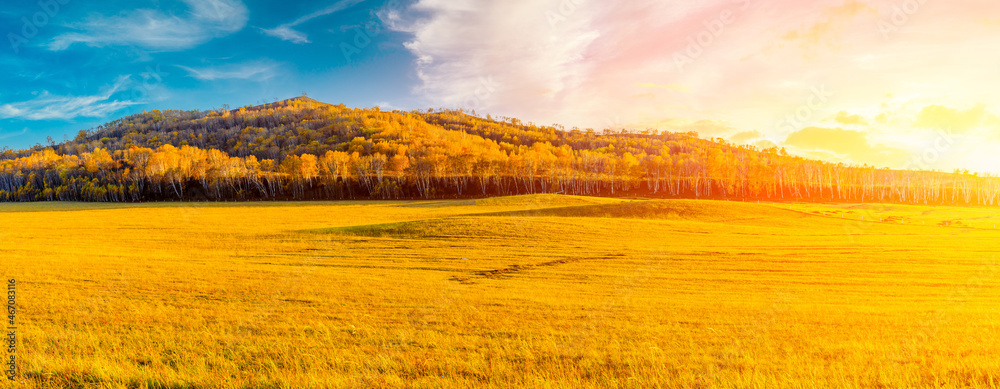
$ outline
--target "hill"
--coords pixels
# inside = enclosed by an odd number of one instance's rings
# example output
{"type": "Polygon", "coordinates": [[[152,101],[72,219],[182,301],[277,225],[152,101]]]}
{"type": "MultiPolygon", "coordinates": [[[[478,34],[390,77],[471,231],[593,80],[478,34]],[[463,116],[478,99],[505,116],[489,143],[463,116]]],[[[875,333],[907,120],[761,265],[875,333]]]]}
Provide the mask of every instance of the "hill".
{"type": "Polygon", "coordinates": [[[78,134],[72,141],[0,153],[0,201],[84,200],[93,201],[335,199],[363,199],[456,198],[545,193],[600,196],[625,196],[941,204],[945,203],[996,205],[1000,189],[1000,179],[966,174],[897,171],[808,160],[775,149],[759,150],[754,147],[698,138],[697,133],[598,131],[539,126],[512,118],[479,117],[460,111],[386,111],[327,104],[304,97],[264,105],[206,111],[152,111],[126,117],[78,134]]]}

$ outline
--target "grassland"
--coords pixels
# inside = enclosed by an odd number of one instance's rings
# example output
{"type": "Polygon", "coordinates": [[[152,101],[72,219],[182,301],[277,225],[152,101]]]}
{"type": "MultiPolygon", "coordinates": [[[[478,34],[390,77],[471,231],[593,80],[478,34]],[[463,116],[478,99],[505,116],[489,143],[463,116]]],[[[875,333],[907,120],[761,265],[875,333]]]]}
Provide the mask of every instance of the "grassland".
{"type": "Polygon", "coordinates": [[[997,258],[999,232],[991,227],[1000,210],[981,208],[822,204],[770,204],[674,200],[622,200],[556,196],[533,196],[470,201],[318,203],[211,203],[116,205],[53,203],[0,205],[0,277],[18,279],[20,380],[0,387],[49,388],[350,388],[354,387],[489,388],[820,388],[1000,387],[1000,263],[997,258]]]}

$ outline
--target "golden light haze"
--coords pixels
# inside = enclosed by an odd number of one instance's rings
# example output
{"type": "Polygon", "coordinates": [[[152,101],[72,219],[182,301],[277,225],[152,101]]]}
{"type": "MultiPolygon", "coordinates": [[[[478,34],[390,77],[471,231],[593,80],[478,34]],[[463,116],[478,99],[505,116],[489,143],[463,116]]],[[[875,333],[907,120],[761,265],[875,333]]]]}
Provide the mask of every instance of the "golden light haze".
{"type": "Polygon", "coordinates": [[[1000,171],[1000,160],[991,151],[1000,146],[1000,108],[997,104],[999,52],[994,49],[1000,30],[999,2],[980,0],[939,1],[787,0],[634,1],[607,3],[587,0],[448,2],[424,0],[414,6],[427,16],[417,20],[398,19],[394,28],[414,33],[407,46],[417,57],[423,93],[433,101],[511,115],[544,124],[561,123],[571,126],[697,131],[704,136],[728,138],[739,143],[781,146],[802,156],[878,166],[951,171],[958,168],[984,172],[1000,171]],[[469,91],[485,77],[495,83],[496,89],[469,102],[469,91]]]}

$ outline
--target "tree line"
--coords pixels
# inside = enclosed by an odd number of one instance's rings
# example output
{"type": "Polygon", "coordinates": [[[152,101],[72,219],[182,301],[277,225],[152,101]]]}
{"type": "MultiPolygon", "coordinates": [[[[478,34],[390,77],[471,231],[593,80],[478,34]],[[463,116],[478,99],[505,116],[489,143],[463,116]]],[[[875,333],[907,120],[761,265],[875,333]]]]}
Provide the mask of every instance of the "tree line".
{"type": "Polygon", "coordinates": [[[1000,178],[960,172],[956,173],[901,171],[802,159],[777,148],[759,150],[754,147],[698,138],[694,133],[602,131],[539,126],[510,118],[481,117],[460,111],[384,112],[378,109],[357,109],[324,104],[302,98],[262,106],[208,111],[156,111],[130,116],[77,135],[75,139],[18,151],[0,151],[0,201],[76,201],[131,202],[163,200],[210,200],[427,199],[546,193],[600,196],[627,196],[785,200],[999,205],[1000,178]]]}

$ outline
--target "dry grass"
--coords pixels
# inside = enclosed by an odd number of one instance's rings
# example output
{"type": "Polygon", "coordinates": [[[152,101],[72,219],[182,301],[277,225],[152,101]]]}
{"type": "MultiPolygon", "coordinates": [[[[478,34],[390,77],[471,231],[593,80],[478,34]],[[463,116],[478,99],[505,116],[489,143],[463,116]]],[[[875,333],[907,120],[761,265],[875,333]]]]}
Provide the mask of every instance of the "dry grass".
{"type": "Polygon", "coordinates": [[[1000,210],[979,208],[873,207],[866,214],[905,217],[905,224],[861,222],[832,213],[858,210],[850,205],[781,205],[699,201],[629,201],[556,196],[530,196],[479,201],[241,204],[170,204],[122,205],[41,204],[0,205],[0,276],[19,279],[22,388],[309,388],[313,387],[748,388],[797,387],[892,388],[927,387],[1000,387],[1000,304],[1000,262],[994,261],[999,231],[918,224],[913,221],[999,218],[1000,210]]]}

